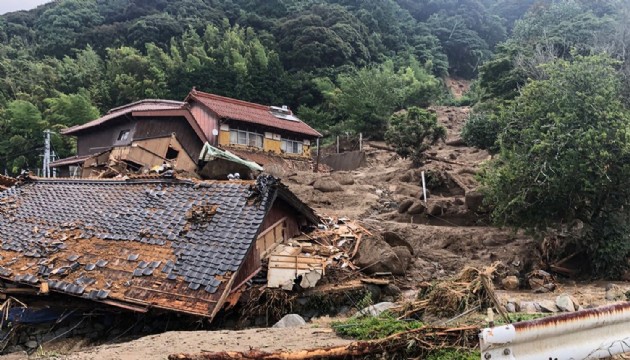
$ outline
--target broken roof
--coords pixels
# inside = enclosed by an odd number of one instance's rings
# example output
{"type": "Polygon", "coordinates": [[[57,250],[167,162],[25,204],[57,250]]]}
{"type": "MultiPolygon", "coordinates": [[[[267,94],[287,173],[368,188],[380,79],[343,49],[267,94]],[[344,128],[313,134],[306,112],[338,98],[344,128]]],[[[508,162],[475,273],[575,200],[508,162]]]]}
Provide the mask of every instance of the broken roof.
{"type": "Polygon", "coordinates": [[[220,309],[243,262],[252,250],[263,220],[277,197],[282,198],[310,221],[317,219],[311,210],[272,177],[259,177],[257,181],[217,181],[197,182],[173,179],[107,180],[31,179],[0,193],[0,279],[36,288],[46,281],[50,290],[141,311],[153,307],[196,315],[211,317],[220,309]]]}
{"type": "Polygon", "coordinates": [[[273,115],[271,111],[271,107],[254,103],[244,101],[198,91],[193,89],[186,100],[192,99],[197,101],[222,118],[261,125],[311,137],[321,137],[322,135],[305,123],[293,116],[291,120],[284,119],[273,115]]]}

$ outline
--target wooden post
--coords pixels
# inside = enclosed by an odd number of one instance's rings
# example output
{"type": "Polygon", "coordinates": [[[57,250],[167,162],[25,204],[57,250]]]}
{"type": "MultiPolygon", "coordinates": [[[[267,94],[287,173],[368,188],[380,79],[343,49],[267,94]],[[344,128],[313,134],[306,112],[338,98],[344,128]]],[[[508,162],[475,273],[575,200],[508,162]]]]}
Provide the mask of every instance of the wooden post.
{"type": "Polygon", "coordinates": [[[339,154],[340,152],[340,141],[339,136],[337,136],[336,141],[336,153],[339,154]]]}
{"type": "Polygon", "coordinates": [[[316,140],[317,148],[316,162],[314,170],[315,173],[319,172],[318,171],[320,160],[320,140],[319,136],[316,140]]]}
{"type": "Polygon", "coordinates": [[[359,150],[362,151],[363,151],[363,146],[362,141],[363,143],[363,137],[361,132],[359,135],[359,150]]]}

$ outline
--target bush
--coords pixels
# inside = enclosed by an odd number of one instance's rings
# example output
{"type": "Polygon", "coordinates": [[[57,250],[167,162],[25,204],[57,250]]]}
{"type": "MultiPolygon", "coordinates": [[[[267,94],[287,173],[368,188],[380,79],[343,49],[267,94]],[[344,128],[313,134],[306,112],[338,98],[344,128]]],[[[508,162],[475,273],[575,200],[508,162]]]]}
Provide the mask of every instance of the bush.
{"type": "Polygon", "coordinates": [[[404,158],[409,158],[413,161],[414,165],[420,165],[424,157],[424,152],[439,141],[446,139],[446,129],[442,126],[438,124],[436,114],[416,107],[411,107],[407,111],[403,111],[393,115],[390,120],[390,125],[385,134],[385,139],[388,144],[394,147],[398,155],[404,158]]]}
{"type": "Polygon", "coordinates": [[[497,142],[499,134],[502,129],[502,127],[496,115],[489,113],[472,113],[463,128],[461,134],[462,138],[467,145],[490,151],[490,152],[495,153],[498,151],[499,147],[497,142]]]}
{"type": "Polygon", "coordinates": [[[358,318],[351,318],[343,322],[336,322],[332,324],[333,329],[341,336],[351,337],[360,340],[368,340],[384,338],[391,335],[398,333],[420,328],[424,326],[422,322],[414,320],[409,321],[403,320],[399,320],[386,312],[377,317],[369,316],[358,318]]]}

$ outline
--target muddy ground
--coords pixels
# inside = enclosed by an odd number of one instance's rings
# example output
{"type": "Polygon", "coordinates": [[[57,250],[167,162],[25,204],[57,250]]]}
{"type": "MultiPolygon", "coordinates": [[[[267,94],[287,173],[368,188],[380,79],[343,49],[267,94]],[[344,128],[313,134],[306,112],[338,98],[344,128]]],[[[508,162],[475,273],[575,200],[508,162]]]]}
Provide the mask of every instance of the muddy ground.
{"type": "MultiPolygon", "coordinates": [[[[465,146],[459,138],[461,129],[468,116],[469,107],[434,107],[438,119],[448,130],[448,140],[435,146],[429,151],[430,158],[419,168],[414,168],[410,161],[400,158],[383,143],[366,143],[367,166],[353,171],[324,174],[307,171],[288,171],[282,174],[283,182],[302,199],[323,215],[361,220],[362,224],[374,234],[394,232],[410,244],[414,253],[409,268],[396,281],[406,297],[412,298],[422,283],[451,277],[467,266],[481,267],[500,262],[500,276],[516,275],[522,278],[529,270],[542,267],[535,242],[531,237],[511,230],[492,227],[475,191],[478,186],[475,175],[490,157],[490,153],[465,146]],[[427,204],[423,202],[422,179],[423,170],[429,193],[427,204]],[[319,191],[322,180],[333,184],[334,191],[319,191]]],[[[348,341],[337,337],[325,326],[315,327],[311,326],[295,329],[254,329],[239,331],[190,332],[169,332],[120,344],[108,345],[77,351],[83,346],[68,340],[39,350],[35,355],[47,357],[70,353],[69,359],[164,359],[169,353],[227,350],[246,350],[253,346],[264,350],[287,349],[300,349],[343,344],[348,341]]],[[[559,278],[557,291],[546,294],[536,294],[530,290],[506,291],[499,287],[498,296],[505,302],[536,301],[551,300],[563,292],[572,295],[582,307],[606,304],[606,282],[581,283],[559,278]]],[[[24,359],[24,354],[0,355],[0,359],[24,359]]],[[[630,289],[630,284],[619,284],[624,291],[630,289]]]]}

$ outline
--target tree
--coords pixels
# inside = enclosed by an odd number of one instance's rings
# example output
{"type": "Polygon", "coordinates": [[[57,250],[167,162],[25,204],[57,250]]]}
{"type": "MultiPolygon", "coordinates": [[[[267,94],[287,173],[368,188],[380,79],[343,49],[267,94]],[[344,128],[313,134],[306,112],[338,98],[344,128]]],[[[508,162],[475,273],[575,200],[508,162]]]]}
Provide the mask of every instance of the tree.
{"type": "Polygon", "coordinates": [[[4,164],[4,168],[13,174],[18,174],[22,169],[29,168],[33,168],[38,165],[39,159],[40,149],[43,145],[43,132],[47,126],[36,106],[29,102],[21,100],[15,100],[8,104],[4,118],[0,126],[3,131],[3,136],[0,142],[0,159],[4,164]]]}
{"type": "MultiPolygon", "coordinates": [[[[584,224],[584,229],[579,236],[567,241],[565,251],[581,251],[588,256],[591,272],[601,275],[617,275],[626,265],[626,258],[630,253],[630,228],[627,221],[630,210],[630,188],[627,183],[630,176],[630,114],[620,100],[620,83],[612,59],[599,55],[586,57],[578,56],[572,61],[558,60],[543,67],[547,78],[528,83],[509,109],[501,114],[505,126],[500,138],[500,156],[488,168],[482,179],[488,203],[494,206],[492,216],[496,223],[541,231],[576,222],[584,224]]],[[[557,255],[562,257],[562,248],[557,255]]]]}
{"type": "Polygon", "coordinates": [[[397,154],[404,158],[410,158],[416,167],[421,165],[424,158],[424,153],[429,149],[431,145],[435,145],[438,141],[446,139],[446,128],[438,124],[437,117],[435,113],[415,107],[412,107],[407,110],[396,113],[391,118],[389,127],[385,134],[385,138],[386,142],[395,148],[397,154]]]}

